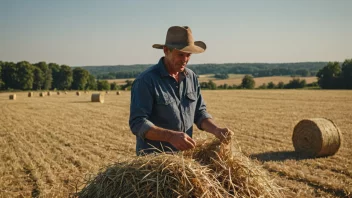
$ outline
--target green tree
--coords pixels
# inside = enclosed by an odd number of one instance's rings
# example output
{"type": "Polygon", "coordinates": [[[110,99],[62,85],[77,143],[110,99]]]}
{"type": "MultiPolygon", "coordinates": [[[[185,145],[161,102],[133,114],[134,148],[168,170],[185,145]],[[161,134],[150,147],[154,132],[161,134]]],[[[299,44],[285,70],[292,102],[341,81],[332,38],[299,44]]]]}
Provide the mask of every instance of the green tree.
{"type": "Polygon", "coordinates": [[[95,77],[93,75],[89,75],[89,77],[86,85],[86,89],[89,90],[97,90],[97,83],[95,77]]]}
{"type": "Polygon", "coordinates": [[[268,89],[273,89],[277,86],[272,82],[269,82],[267,86],[268,89]]]}
{"type": "Polygon", "coordinates": [[[218,89],[217,88],[216,82],[215,84],[212,80],[209,80],[208,83],[208,88],[212,90],[218,89]]]}
{"type": "Polygon", "coordinates": [[[29,62],[25,61],[21,61],[16,64],[17,70],[17,78],[18,81],[17,84],[19,86],[14,88],[25,90],[29,90],[33,88],[33,70],[34,68],[29,62]]]}
{"type": "Polygon", "coordinates": [[[241,87],[245,89],[253,89],[255,86],[255,82],[252,76],[250,75],[245,75],[242,80],[241,87]]]}
{"type": "Polygon", "coordinates": [[[339,82],[339,77],[341,72],[341,68],[339,63],[337,62],[329,62],[325,67],[319,70],[316,76],[318,77],[318,83],[321,88],[326,89],[331,89],[338,88],[340,87],[339,82]]]}
{"type": "Polygon", "coordinates": [[[3,63],[4,62],[0,61],[0,90],[1,90],[4,84],[3,85],[2,76],[2,67],[3,63]]]}
{"type": "Polygon", "coordinates": [[[306,82],[305,80],[301,80],[298,78],[293,78],[289,83],[285,85],[285,88],[290,89],[304,88],[306,86],[306,82]]]}
{"type": "Polygon", "coordinates": [[[267,85],[268,84],[264,83],[257,88],[261,89],[267,89],[267,85]]]}
{"type": "Polygon", "coordinates": [[[100,90],[110,90],[110,85],[108,81],[106,80],[98,80],[97,83],[97,89],[100,90]]]}
{"type": "Polygon", "coordinates": [[[33,68],[33,89],[35,90],[39,90],[43,87],[44,79],[45,81],[44,75],[42,71],[39,67],[35,66],[33,68]]]}
{"type": "Polygon", "coordinates": [[[285,86],[284,82],[280,81],[277,86],[278,89],[283,89],[285,86]]]}
{"type": "Polygon", "coordinates": [[[42,70],[44,77],[44,81],[42,87],[43,90],[47,90],[51,89],[52,83],[52,74],[51,70],[47,64],[45,63],[47,62],[41,61],[43,62],[39,62],[33,65],[38,67],[42,70]]]}
{"type": "Polygon", "coordinates": [[[61,79],[60,70],[60,66],[58,64],[54,63],[50,63],[49,62],[48,67],[51,70],[52,74],[52,83],[51,88],[56,89],[54,88],[59,89],[61,88],[59,88],[61,80],[60,77],[61,79]]]}
{"type": "Polygon", "coordinates": [[[79,90],[84,90],[88,81],[89,77],[89,72],[87,70],[80,68],[76,68],[74,69],[73,70],[73,76],[72,89],[79,90]]]}
{"type": "Polygon", "coordinates": [[[3,88],[6,89],[13,89],[19,86],[17,84],[18,80],[17,69],[16,65],[12,62],[4,62],[2,65],[2,74],[3,88]]]}
{"type": "Polygon", "coordinates": [[[110,90],[118,90],[119,88],[119,87],[116,82],[112,82],[110,85],[110,90]]]}
{"type": "Polygon", "coordinates": [[[66,65],[61,65],[59,69],[59,71],[56,78],[57,78],[57,83],[56,81],[57,87],[58,89],[62,90],[66,90],[70,89],[73,81],[73,73],[72,68],[66,65]]]}
{"type": "Polygon", "coordinates": [[[343,62],[342,67],[342,73],[341,78],[342,76],[342,82],[344,86],[344,88],[351,89],[352,89],[352,59],[347,59],[343,62]]]}

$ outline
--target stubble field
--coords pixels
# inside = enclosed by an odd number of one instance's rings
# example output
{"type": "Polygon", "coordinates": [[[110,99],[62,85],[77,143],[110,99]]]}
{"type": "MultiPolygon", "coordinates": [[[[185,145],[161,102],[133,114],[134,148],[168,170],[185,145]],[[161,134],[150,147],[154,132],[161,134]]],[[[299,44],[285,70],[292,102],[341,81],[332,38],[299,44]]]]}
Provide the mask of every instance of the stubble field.
{"type": "MultiPolygon", "coordinates": [[[[287,197],[348,197],[352,191],[352,101],[352,91],[294,90],[224,90],[220,91],[203,91],[203,95],[207,104],[208,110],[220,126],[225,126],[235,131],[235,140],[244,153],[256,163],[262,166],[278,184],[285,188],[287,197]],[[344,137],[344,143],[336,155],[324,158],[308,159],[298,159],[294,153],[291,139],[294,126],[303,118],[325,117],[333,120],[340,129],[344,137]]],[[[90,102],[91,93],[78,96],[73,92],[66,94],[48,96],[41,98],[36,92],[34,97],[28,98],[25,92],[18,92],[16,100],[8,100],[9,93],[0,93],[0,197],[67,197],[81,187],[81,182],[87,174],[94,174],[100,169],[112,163],[135,155],[135,138],[130,131],[128,124],[130,97],[130,92],[124,92],[120,95],[111,92],[105,96],[105,104],[90,102]]],[[[195,129],[194,138],[199,139],[211,138],[210,134],[195,129]]]]}

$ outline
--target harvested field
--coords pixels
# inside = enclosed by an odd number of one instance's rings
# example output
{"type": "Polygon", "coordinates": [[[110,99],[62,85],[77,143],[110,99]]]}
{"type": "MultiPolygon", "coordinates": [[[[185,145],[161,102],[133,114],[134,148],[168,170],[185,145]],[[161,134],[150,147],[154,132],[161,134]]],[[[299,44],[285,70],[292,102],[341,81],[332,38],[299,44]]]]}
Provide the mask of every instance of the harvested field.
{"type": "MultiPolygon", "coordinates": [[[[202,91],[207,104],[208,110],[220,126],[226,126],[234,131],[236,142],[246,156],[269,172],[271,178],[284,188],[286,197],[346,197],[351,196],[352,190],[352,130],[352,91],[294,90],[223,90],[219,91],[202,91]],[[339,127],[344,138],[341,148],[334,156],[319,158],[299,158],[294,152],[292,137],[294,127],[301,119],[322,117],[330,119],[339,127]]],[[[102,168],[124,159],[135,155],[135,138],[130,131],[128,126],[130,91],[120,95],[110,94],[105,96],[105,103],[91,103],[91,94],[84,94],[77,98],[74,91],[65,95],[46,97],[35,96],[28,98],[28,92],[16,92],[17,100],[9,100],[9,93],[0,93],[0,197],[66,197],[75,192],[77,186],[82,189],[81,181],[86,174],[95,174],[102,168]]],[[[210,134],[195,129],[195,140],[211,138],[210,134]]]]}

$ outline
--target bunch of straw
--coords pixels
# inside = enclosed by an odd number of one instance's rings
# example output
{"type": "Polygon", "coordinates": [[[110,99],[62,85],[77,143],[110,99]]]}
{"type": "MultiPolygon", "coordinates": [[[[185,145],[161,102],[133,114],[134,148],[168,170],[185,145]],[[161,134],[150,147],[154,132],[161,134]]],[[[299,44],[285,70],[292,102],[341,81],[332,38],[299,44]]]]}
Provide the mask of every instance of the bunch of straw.
{"type": "Polygon", "coordinates": [[[160,155],[150,156],[136,157],[113,165],[109,167],[103,172],[102,172],[77,195],[82,198],[87,197],[103,198],[112,197],[206,197],[213,198],[230,196],[221,186],[212,175],[210,171],[207,167],[203,166],[191,159],[182,157],[182,155],[158,154],[160,155]]]}
{"type": "Polygon", "coordinates": [[[323,118],[313,118],[311,119],[306,119],[302,120],[295,126],[292,138],[293,143],[295,150],[303,155],[311,157],[319,157],[333,155],[338,151],[342,142],[342,135],[340,131],[333,121],[323,118]]]}
{"type": "Polygon", "coordinates": [[[259,166],[253,163],[249,158],[242,154],[239,148],[236,149],[233,140],[226,142],[221,142],[217,140],[205,141],[197,141],[197,145],[195,149],[186,152],[183,154],[197,160],[201,165],[209,167],[218,181],[222,184],[222,187],[234,197],[283,197],[280,187],[274,183],[274,181],[270,179],[266,171],[259,166]]]}
{"type": "Polygon", "coordinates": [[[238,151],[235,151],[231,142],[223,143],[217,140],[209,141],[197,142],[197,147],[190,151],[183,152],[172,154],[167,154],[149,155],[135,158],[120,162],[109,167],[88,183],[78,195],[80,197],[213,197],[217,198],[224,197],[284,197],[279,187],[268,177],[267,173],[258,166],[254,164],[245,156],[238,151]]]}

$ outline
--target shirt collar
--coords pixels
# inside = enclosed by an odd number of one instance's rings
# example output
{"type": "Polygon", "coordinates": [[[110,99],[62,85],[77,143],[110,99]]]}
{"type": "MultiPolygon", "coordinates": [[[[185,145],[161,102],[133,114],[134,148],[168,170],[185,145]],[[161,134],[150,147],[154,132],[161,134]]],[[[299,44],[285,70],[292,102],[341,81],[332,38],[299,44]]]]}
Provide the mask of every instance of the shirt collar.
{"type": "MultiPolygon", "coordinates": [[[[166,69],[166,66],[164,64],[164,57],[160,58],[160,59],[158,63],[158,66],[160,74],[162,77],[169,76],[170,76],[170,75],[166,69]]],[[[184,72],[182,72],[185,77],[189,77],[188,73],[185,68],[184,72]]]]}

